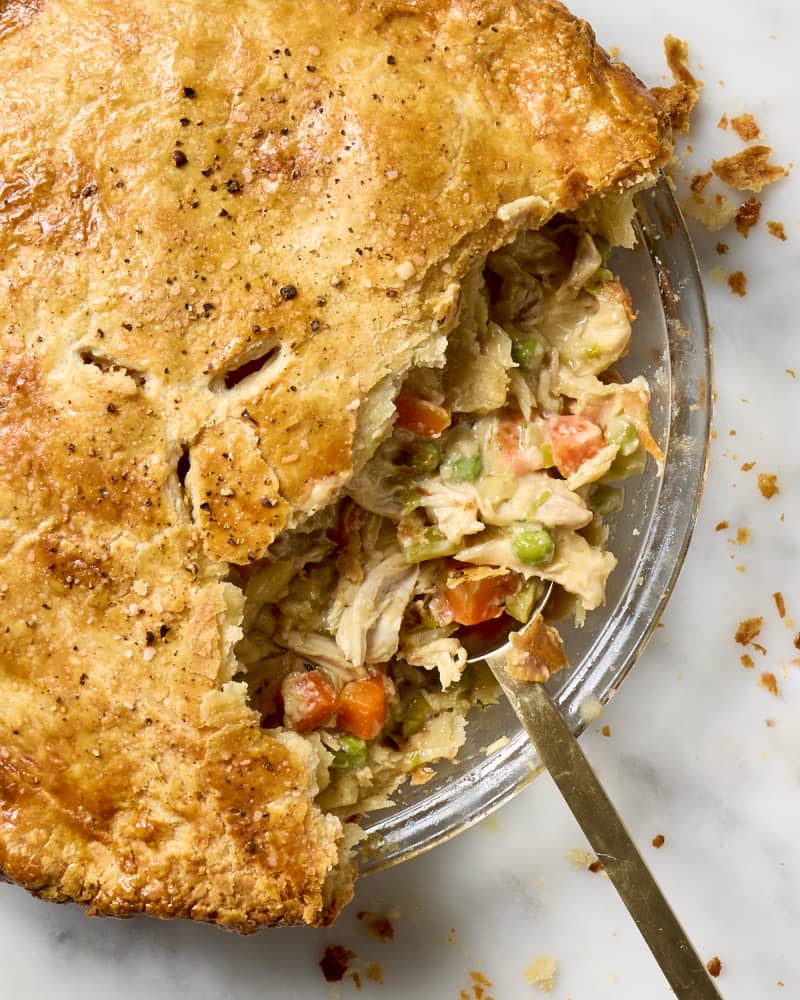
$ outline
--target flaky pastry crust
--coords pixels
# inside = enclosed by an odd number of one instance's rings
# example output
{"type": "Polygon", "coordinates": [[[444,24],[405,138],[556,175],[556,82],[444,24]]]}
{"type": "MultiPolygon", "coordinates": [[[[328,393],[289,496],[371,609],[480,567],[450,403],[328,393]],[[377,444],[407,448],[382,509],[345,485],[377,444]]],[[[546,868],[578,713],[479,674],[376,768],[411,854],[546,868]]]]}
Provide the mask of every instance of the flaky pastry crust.
{"type": "Polygon", "coordinates": [[[316,808],[315,751],[297,734],[262,730],[233,674],[241,594],[224,581],[228,565],[262,558],[276,534],[329,503],[390,426],[392,394],[410,366],[439,358],[458,311],[459,282],[472,262],[527,228],[600,195],[646,182],[669,155],[666,115],[626,68],[609,62],[588,28],[556,3],[525,0],[239,0],[10,0],[0,1],[0,867],[6,877],[51,900],[79,900],[97,913],[192,917],[247,931],[271,923],[328,922],[349,896],[352,873],[342,853],[342,825],[316,808]]]}

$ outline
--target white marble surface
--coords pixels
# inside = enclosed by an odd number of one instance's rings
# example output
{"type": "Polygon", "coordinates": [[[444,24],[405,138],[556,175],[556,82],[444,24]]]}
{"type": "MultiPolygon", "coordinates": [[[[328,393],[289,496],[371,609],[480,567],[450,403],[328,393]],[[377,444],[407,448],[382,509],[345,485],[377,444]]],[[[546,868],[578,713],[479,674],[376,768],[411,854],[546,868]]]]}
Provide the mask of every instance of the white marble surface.
{"type": "MultiPolygon", "coordinates": [[[[715,443],[703,510],[682,578],[652,643],[611,708],[584,739],[587,750],[704,959],[718,954],[724,966],[717,985],[728,1000],[800,997],[800,668],[793,638],[800,627],[800,384],[785,369],[800,370],[795,288],[800,267],[800,196],[793,176],[764,193],[764,220],[746,243],[732,228],[714,236],[694,229],[704,269],[741,267],[749,276],[748,295],[740,300],[720,283],[706,282],[714,330],[717,402],[715,443]],[[764,655],[751,650],[756,669],[744,670],[733,634],[739,620],[762,615],[764,655]],[[777,474],[781,493],[769,502],[760,496],[756,478],[759,471],[777,474]],[[765,218],[783,220],[789,239],[783,244],[765,232],[765,218]],[[795,626],[779,621],[771,594],[780,589],[795,626]],[[774,672],[781,694],[775,698],[758,684],[762,670],[774,672]],[[740,526],[750,530],[749,544],[732,543],[740,526]],[[719,238],[731,245],[725,259],[714,253],[719,238]],[[659,851],[649,845],[658,832],[667,839],[659,851]],[[603,723],[611,727],[610,739],[597,732],[603,723]]],[[[475,998],[470,971],[478,970],[492,982],[484,996],[502,1000],[543,995],[523,980],[523,969],[539,954],[555,955],[560,966],[552,996],[560,1000],[660,1000],[671,995],[605,877],[571,867],[565,852],[583,845],[581,834],[547,779],[542,779],[494,817],[429,855],[361,883],[354,902],[331,931],[277,930],[247,940],[191,925],[89,920],[73,907],[55,907],[32,900],[16,888],[0,886],[0,997],[18,1000],[96,996],[124,1000],[296,998],[358,995],[352,978],[332,988],[323,981],[317,963],[327,943],[343,943],[358,955],[357,969],[379,962],[385,983],[363,980],[361,993],[387,998],[475,998]],[[384,944],[367,934],[358,911],[394,912],[395,939],[384,944]]],[[[781,163],[800,160],[800,128],[795,111],[800,48],[800,12],[789,0],[732,5],[727,3],[575,0],[573,7],[592,21],[602,42],[617,46],[648,83],[660,83],[664,70],[660,39],[669,31],[690,41],[693,64],[706,84],[690,163],[698,168],[741,147],[734,134],[714,128],[721,113],[753,112],[781,163]]]]}

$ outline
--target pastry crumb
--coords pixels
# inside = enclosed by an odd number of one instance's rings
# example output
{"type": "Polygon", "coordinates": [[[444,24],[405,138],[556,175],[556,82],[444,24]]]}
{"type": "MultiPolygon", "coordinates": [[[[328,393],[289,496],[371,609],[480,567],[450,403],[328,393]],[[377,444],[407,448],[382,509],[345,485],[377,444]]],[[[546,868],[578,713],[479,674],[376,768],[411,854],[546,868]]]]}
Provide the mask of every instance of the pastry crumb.
{"type": "Polygon", "coordinates": [[[757,462],[752,461],[741,464],[740,471],[747,472],[751,470],[755,467],[756,463],[757,462]]]}
{"type": "Polygon", "coordinates": [[[742,665],[745,669],[753,669],[755,666],[755,662],[749,654],[745,653],[740,656],[740,661],[742,665]]]}
{"type": "Polygon", "coordinates": [[[746,646],[753,642],[759,635],[764,622],[763,617],[753,617],[741,621],[735,633],[734,637],[736,642],[741,645],[746,646]]]}
{"type": "Polygon", "coordinates": [[[554,986],[558,965],[556,959],[551,956],[539,956],[526,967],[522,975],[529,985],[538,987],[543,992],[551,992],[554,986]]]}
{"type": "Polygon", "coordinates": [[[379,940],[384,942],[394,939],[395,935],[395,929],[389,916],[385,914],[380,914],[362,910],[357,913],[357,919],[361,920],[370,935],[379,940]]]}
{"type": "Polygon", "coordinates": [[[737,205],[723,195],[718,195],[710,201],[695,193],[685,200],[681,206],[685,214],[695,219],[712,232],[722,229],[735,219],[738,209],[737,205]]]}
{"type": "Polygon", "coordinates": [[[714,530],[718,532],[726,530],[729,526],[729,522],[727,520],[723,520],[718,522],[714,530]]]}
{"type": "Polygon", "coordinates": [[[611,737],[611,729],[609,725],[605,725],[600,730],[601,734],[605,737],[611,737]]]}
{"type": "Polygon", "coordinates": [[[330,945],[325,950],[323,957],[319,962],[324,977],[327,982],[340,982],[349,968],[350,963],[356,956],[353,952],[339,945],[330,945]]]}
{"type": "Polygon", "coordinates": [[[719,255],[726,255],[729,251],[729,244],[722,242],[718,242],[716,245],[716,253],[719,255]]]}
{"type": "Polygon", "coordinates": [[[753,145],[732,156],[712,161],[712,170],[724,183],[737,190],[759,192],[766,186],[779,180],[788,173],[784,167],[769,163],[769,157],[773,151],[771,147],[760,145],[753,145]]]}
{"type": "Polygon", "coordinates": [[[775,220],[767,220],[767,226],[768,232],[774,237],[784,242],[788,240],[783,223],[775,220]]]}
{"type": "Polygon", "coordinates": [[[604,863],[597,858],[587,866],[587,870],[594,874],[598,874],[604,871],[604,863]]]}
{"type": "Polygon", "coordinates": [[[664,48],[666,59],[674,81],[670,87],[653,87],[652,92],[668,116],[675,132],[689,133],[691,114],[698,100],[703,84],[692,75],[688,68],[688,46],[686,42],[668,34],[664,40],[664,48]]]}
{"type": "Polygon", "coordinates": [[[717,128],[727,132],[729,125],[729,120],[727,114],[723,113],[717,124],[717,128]]]}
{"type": "Polygon", "coordinates": [[[652,840],[652,847],[659,849],[663,846],[665,842],[665,838],[663,834],[657,834],[652,840]]]}
{"type": "Polygon", "coordinates": [[[775,674],[769,671],[763,671],[759,678],[759,684],[775,697],[779,697],[780,691],[775,674]]]}
{"type": "Polygon", "coordinates": [[[772,594],[772,596],[779,616],[783,620],[786,616],[786,607],[784,598],[782,592],[779,591],[772,594]]]}
{"type": "Polygon", "coordinates": [[[753,114],[745,113],[730,119],[730,126],[743,142],[750,142],[761,137],[761,131],[760,127],[752,115],[753,114]]]}
{"type": "Polygon", "coordinates": [[[766,499],[771,499],[780,492],[776,474],[765,474],[763,473],[758,475],[758,488],[762,496],[766,499]]]}
{"type": "Polygon", "coordinates": [[[702,174],[697,174],[692,177],[690,183],[690,187],[693,192],[698,193],[702,192],[714,176],[712,171],[707,172],[702,174]]]}
{"type": "Polygon", "coordinates": [[[747,292],[747,277],[743,271],[739,270],[728,275],[727,282],[732,293],[740,297],[746,296],[747,292]]]}
{"type": "Polygon", "coordinates": [[[738,210],[735,219],[735,225],[738,232],[746,239],[749,237],[749,233],[757,224],[760,218],[762,204],[757,198],[751,198],[741,204],[738,210]]]}
{"type": "Polygon", "coordinates": [[[384,981],[383,971],[381,965],[378,963],[370,963],[366,969],[366,978],[380,985],[382,985],[384,981]]]}
{"type": "Polygon", "coordinates": [[[735,540],[735,544],[740,545],[748,544],[750,540],[750,530],[746,527],[740,527],[737,531],[737,535],[735,540]]]}
{"type": "Polygon", "coordinates": [[[708,962],[706,966],[709,975],[716,979],[721,974],[722,968],[722,964],[720,960],[717,956],[713,956],[708,962]]]}
{"type": "Polygon", "coordinates": [[[592,860],[592,855],[583,849],[579,848],[570,848],[566,854],[566,858],[575,869],[587,869],[592,860]]]}

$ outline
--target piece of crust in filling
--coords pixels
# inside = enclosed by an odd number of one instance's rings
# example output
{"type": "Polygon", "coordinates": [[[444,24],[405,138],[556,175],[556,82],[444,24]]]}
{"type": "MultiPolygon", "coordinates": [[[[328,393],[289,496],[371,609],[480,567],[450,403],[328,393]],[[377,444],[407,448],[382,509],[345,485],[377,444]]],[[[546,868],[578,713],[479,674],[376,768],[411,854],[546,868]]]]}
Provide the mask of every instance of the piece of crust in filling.
{"type": "Polygon", "coordinates": [[[387,0],[188,2],[173,0],[25,0],[0,6],[0,700],[0,872],[48,900],[77,900],[98,913],[191,917],[249,931],[268,924],[328,922],[352,891],[342,823],[316,805],[318,755],[312,742],[292,733],[265,732],[234,676],[242,594],[224,583],[230,567],[262,558],[278,533],[326,506],[390,428],[393,395],[409,367],[437,363],[457,315],[459,284],[473,263],[517,234],[591,198],[647,182],[669,155],[668,124],[660,107],[626,68],[608,61],[588,27],[555,2],[440,0],[415,5],[387,0]]]}

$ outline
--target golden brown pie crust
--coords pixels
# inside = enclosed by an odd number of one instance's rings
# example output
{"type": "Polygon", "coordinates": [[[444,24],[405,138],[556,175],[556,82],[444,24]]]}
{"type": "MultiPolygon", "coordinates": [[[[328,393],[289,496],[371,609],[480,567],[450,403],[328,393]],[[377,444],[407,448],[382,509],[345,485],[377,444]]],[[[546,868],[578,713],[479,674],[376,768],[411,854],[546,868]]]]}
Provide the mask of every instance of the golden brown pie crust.
{"type": "Polygon", "coordinates": [[[272,923],[328,922],[349,896],[352,873],[340,857],[342,825],[315,807],[315,756],[306,739],[263,730],[232,677],[237,594],[223,584],[228,564],[261,558],[277,532],[331,501],[382,422],[366,401],[435,349],[456,316],[459,281],[473,260],[555,213],[648,179],[669,154],[666,114],[625,67],[610,63],[587,27],[557,3],[522,0],[309,0],[212,0],[190,3],[173,0],[0,0],[0,868],[9,879],[50,900],[78,900],[97,913],[192,917],[247,931],[272,923]]]}

